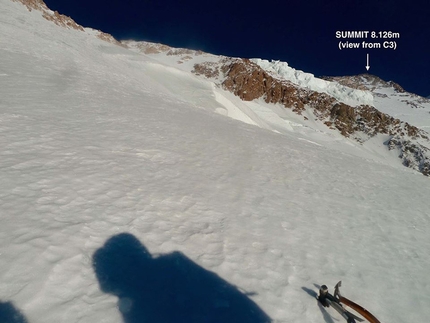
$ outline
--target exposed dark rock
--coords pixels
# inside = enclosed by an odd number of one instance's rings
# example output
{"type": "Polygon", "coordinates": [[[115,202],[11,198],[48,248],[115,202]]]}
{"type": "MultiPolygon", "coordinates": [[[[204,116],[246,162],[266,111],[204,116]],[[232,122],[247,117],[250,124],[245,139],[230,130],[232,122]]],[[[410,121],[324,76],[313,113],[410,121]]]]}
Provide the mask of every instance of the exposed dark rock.
{"type": "MultiPolygon", "coordinates": [[[[286,80],[279,79],[274,77],[259,66],[247,59],[225,59],[220,63],[209,63],[195,64],[193,72],[211,78],[218,77],[221,73],[223,77],[222,86],[245,101],[251,101],[262,97],[267,103],[281,104],[299,114],[309,107],[315,116],[331,129],[337,129],[343,136],[354,138],[360,142],[364,141],[363,134],[369,138],[379,134],[384,134],[403,139],[392,140],[389,144],[390,149],[398,148],[404,165],[418,170],[428,176],[429,161],[425,154],[419,152],[428,149],[418,144],[415,145],[403,138],[415,139],[420,138],[428,140],[427,134],[416,127],[381,112],[372,106],[366,105],[355,107],[350,106],[328,95],[300,87],[286,80]]],[[[377,77],[367,74],[349,78],[345,85],[349,86],[356,81],[365,79],[368,84],[375,85],[383,81],[377,77]]],[[[392,81],[389,85],[395,87],[398,92],[405,91],[392,81]]]]}
{"type": "Polygon", "coordinates": [[[430,176],[430,158],[428,157],[429,149],[424,146],[420,144],[403,138],[399,136],[394,136],[386,143],[389,149],[390,150],[397,149],[399,152],[399,158],[401,158],[403,163],[405,166],[416,170],[420,172],[426,176],[430,176]]]}

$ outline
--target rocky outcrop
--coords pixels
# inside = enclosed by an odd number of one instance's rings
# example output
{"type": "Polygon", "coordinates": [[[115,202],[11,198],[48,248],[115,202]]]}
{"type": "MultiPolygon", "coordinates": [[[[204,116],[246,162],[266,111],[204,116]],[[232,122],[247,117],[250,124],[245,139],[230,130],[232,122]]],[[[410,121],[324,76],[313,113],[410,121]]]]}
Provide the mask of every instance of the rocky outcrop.
{"type": "Polygon", "coordinates": [[[403,163],[405,166],[416,170],[427,176],[430,176],[430,149],[416,142],[415,143],[399,136],[394,136],[386,143],[390,150],[395,150],[395,149],[399,151],[399,158],[401,158],[403,163]]]}
{"type": "Polygon", "coordinates": [[[174,48],[170,47],[166,54],[166,55],[170,56],[189,55],[198,56],[204,54],[204,52],[199,50],[194,50],[183,48],[174,48]]]}
{"type": "Polygon", "coordinates": [[[84,28],[69,17],[61,14],[57,11],[51,11],[46,5],[43,0],[13,0],[19,2],[25,5],[29,11],[36,10],[41,11],[44,18],[55,23],[56,24],[62,27],[84,31],[84,28]]]}
{"type": "Polygon", "coordinates": [[[182,59],[192,59],[192,57],[199,56],[205,54],[203,51],[184,48],[176,48],[166,45],[158,43],[154,43],[143,41],[125,40],[121,42],[124,46],[131,48],[137,49],[139,52],[150,55],[153,54],[165,53],[168,56],[182,56],[182,59]]]}
{"type": "Polygon", "coordinates": [[[13,0],[11,1],[18,2],[19,2],[25,5],[29,11],[32,11],[33,9],[42,11],[43,10],[48,10],[47,6],[46,5],[43,0],[13,0]]]}
{"type": "Polygon", "coordinates": [[[145,54],[156,54],[160,53],[167,52],[172,49],[171,47],[163,44],[146,42],[142,41],[141,42],[129,41],[122,41],[121,43],[127,47],[131,48],[135,48],[141,52],[145,54]]]}
{"type": "MultiPolygon", "coordinates": [[[[81,31],[85,31],[84,27],[78,24],[71,18],[62,14],[57,11],[51,11],[46,5],[43,0],[13,0],[11,1],[19,2],[25,5],[29,11],[36,10],[41,11],[44,18],[51,21],[57,25],[65,28],[78,30],[81,31]]],[[[124,47],[121,43],[116,40],[112,35],[99,31],[98,32],[97,37],[105,41],[124,47]]]]}
{"type": "MultiPolygon", "coordinates": [[[[238,59],[226,58],[217,63],[203,63],[194,65],[193,73],[211,78],[220,78],[222,86],[245,101],[251,101],[255,99],[262,98],[268,103],[280,104],[287,108],[291,109],[299,115],[306,109],[310,109],[316,117],[331,129],[336,129],[343,135],[362,142],[378,134],[389,135],[392,139],[386,143],[390,149],[398,149],[404,164],[421,172],[425,175],[429,175],[429,160],[426,156],[428,149],[420,144],[410,141],[417,139],[428,140],[427,133],[407,123],[383,113],[372,106],[364,105],[353,107],[339,101],[325,93],[321,93],[300,87],[286,80],[276,78],[256,64],[247,59],[238,59]]],[[[371,82],[378,82],[375,78],[371,82]]],[[[398,88],[399,92],[404,89],[398,88]]]]}
{"type": "Polygon", "coordinates": [[[423,108],[423,104],[427,106],[430,102],[428,99],[406,91],[398,84],[392,81],[385,81],[376,76],[368,74],[363,74],[354,76],[332,77],[322,77],[326,80],[336,82],[340,84],[351,88],[371,91],[374,97],[388,98],[388,96],[385,92],[386,89],[391,89],[393,93],[399,98],[401,98],[401,102],[403,102],[409,107],[418,109],[423,108]]]}
{"type": "Polygon", "coordinates": [[[392,81],[388,81],[387,84],[392,87],[394,88],[397,93],[402,93],[406,92],[400,85],[392,81]]]}
{"type": "Polygon", "coordinates": [[[336,77],[328,77],[326,76],[321,78],[330,81],[334,81],[340,84],[351,88],[363,90],[369,90],[371,91],[378,87],[392,87],[398,93],[404,93],[405,91],[400,85],[392,81],[385,81],[378,77],[374,75],[369,74],[365,73],[367,74],[362,74],[350,76],[336,77]]]}
{"type": "Polygon", "coordinates": [[[207,78],[212,78],[210,79],[218,78],[222,72],[221,71],[220,67],[220,63],[214,62],[206,62],[199,64],[195,64],[193,69],[192,72],[193,73],[197,75],[202,75],[206,77],[207,78]]]}
{"type": "Polygon", "coordinates": [[[358,107],[352,107],[335,99],[329,95],[302,88],[288,81],[275,78],[256,64],[246,59],[225,59],[220,64],[210,63],[195,64],[193,73],[211,78],[222,73],[223,77],[222,86],[245,101],[251,101],[258,98],[262,98],[268,103],[281,104],[299,114],[307,107],[312,109],[314,115],[328,126],[339,130],[344,136],[349,137],[357,132],[361,132],[371,137],[379,133],[385,134],[427,138],[424,131],[381,112],[369,105],[362,105],[358,107]]]}
{"type": "Polygon", "coordinates": [[[97,37],[102,40],[119,46],[126,48],[126,46],[117,40],[111,35],[110,34],[99,31],[98,32],[97,37]]]}
{"type": "Polygon", "coordinates": [[[258,98],[263,97],[267,103],[279,103],[298,112],[303,111],[305,106],[302,100],[306,93],[289,82],[275,79],[256,64],[244,59],[233,61],[232,63],[222,66],[221,70],[225,76],[225,80],[222,84],[225,88],[246,101],[250,101],[258,98]]]}
{"type": "Polygon", "coordinates": [[[43,12],[43,17],[48,20],[53,22],[59,26],[71,29],[75,29],[77,30],[84,31],[84,29],[81,25],[77,24],[74,20],[67,16],[58,13],[58,11],[54,11],[52,14],[46,11],[43,12]]]}

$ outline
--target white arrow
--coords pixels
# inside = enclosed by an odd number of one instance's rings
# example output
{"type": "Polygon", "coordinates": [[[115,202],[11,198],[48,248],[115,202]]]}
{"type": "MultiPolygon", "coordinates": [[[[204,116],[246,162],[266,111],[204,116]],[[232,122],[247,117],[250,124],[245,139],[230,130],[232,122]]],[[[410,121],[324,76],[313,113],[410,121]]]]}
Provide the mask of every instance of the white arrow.
{"type": "Polygon", "coordinates": [[[368,71],[370,69],[369,60],[369,54],[367,54],[367,61],[366,70],[368,71]]]}

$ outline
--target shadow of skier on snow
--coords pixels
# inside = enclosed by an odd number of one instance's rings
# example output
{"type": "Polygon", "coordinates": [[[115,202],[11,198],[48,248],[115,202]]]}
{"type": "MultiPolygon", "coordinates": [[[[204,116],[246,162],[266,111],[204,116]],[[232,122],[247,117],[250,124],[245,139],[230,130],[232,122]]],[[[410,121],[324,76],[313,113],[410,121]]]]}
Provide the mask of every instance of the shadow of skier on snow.
{"type": "Polygon", "coordinates": [[[250,299],[236,287],[227,282],[214,273],[204,269],[193,262],[180,252],[174,252],[156,257],[152,256],[145,247],[132,234],[123,233],[112,237],[99,249],[93,254],[93,266],[102,291],[119,297],[118,306],[125,323],[135,323],[140,322],[159,323],[208,323],[223,322],[260,323],[271,322],[270,318],[250,299]]]}
{"type": "Polygon", "coordinates": [[[28,323],[27,319],[24,316],[18,309],[16,309],[12,302],[1,302],[0,300],[0,323],[28,323]]]}

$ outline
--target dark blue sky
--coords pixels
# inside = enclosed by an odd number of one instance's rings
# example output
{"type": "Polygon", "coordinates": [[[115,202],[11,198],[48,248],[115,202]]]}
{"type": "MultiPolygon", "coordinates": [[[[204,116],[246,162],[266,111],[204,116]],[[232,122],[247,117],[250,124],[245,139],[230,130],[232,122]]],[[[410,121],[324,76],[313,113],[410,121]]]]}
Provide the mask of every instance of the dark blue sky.
{"type": "MultiPolygon", "coordinates": [[[[327,75],[332,76],[354,75],[366,72],[366,53],[370,55],[370,73],[378,76],[385,80],[392,80],[398,83],[408,91],[425,96],[430,95],[430,4],[423,0],[414,1],[384,0],[359,0],[257,1],[202,1],[188,0],[174,1],[152,0],[45,0],[48,7],[61,13],[70,16],[81,25],[98,29],[111,34],[118,39],[133,39],[164,43],[171,46],[198,49],[215,54],[239,57],[275,59],[288,62],[290,66],[321,76],[327,75]],[[352,49],[339,51],[338,40],[335,36],[335,31],[389,31],[401,34],[399,39],[365,39],[369,42],[397,41],[397,49],[352,49]]],[[[350,41],[364,41],[351,39],[350,41]]]]}

